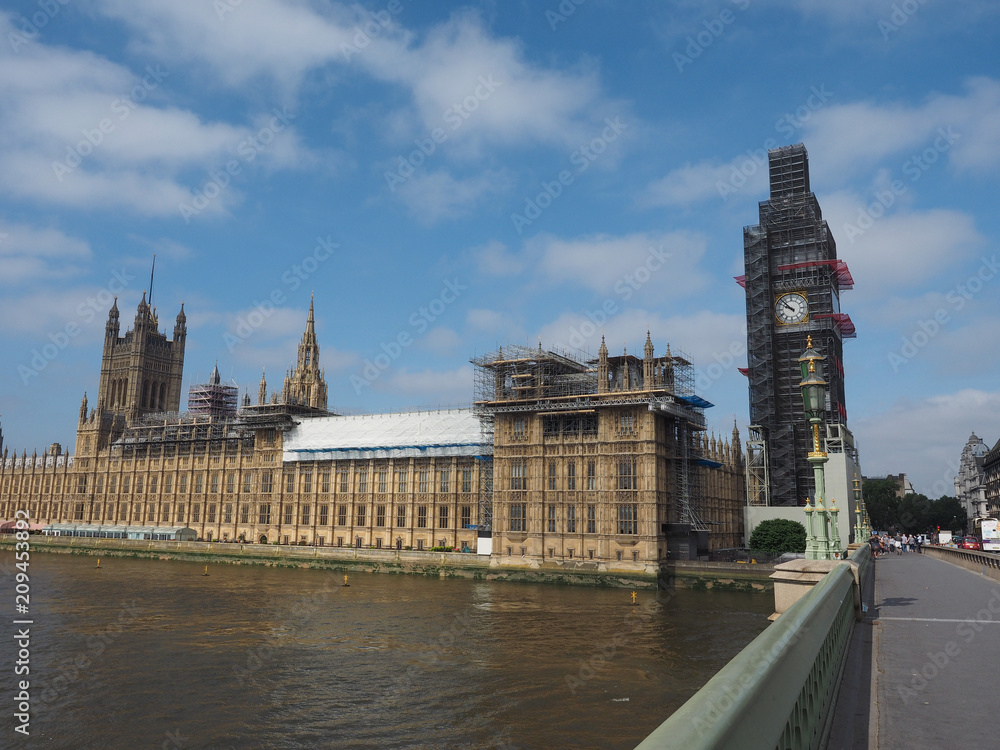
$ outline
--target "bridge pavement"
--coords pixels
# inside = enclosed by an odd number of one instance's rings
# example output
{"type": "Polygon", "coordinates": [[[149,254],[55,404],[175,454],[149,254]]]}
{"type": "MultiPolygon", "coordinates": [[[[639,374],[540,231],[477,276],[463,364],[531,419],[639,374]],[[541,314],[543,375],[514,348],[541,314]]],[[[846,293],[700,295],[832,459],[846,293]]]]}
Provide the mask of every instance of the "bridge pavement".
{"type": "Polygon", "coordinates": [[[875,563],[874,592],[869,592],[865,623],[856,629],[842,686],[829,747],[833,750],[844,748],[920,749],[1000,747],[1000,583],[939,559],[915,553],[882,556],[875,563]]]}

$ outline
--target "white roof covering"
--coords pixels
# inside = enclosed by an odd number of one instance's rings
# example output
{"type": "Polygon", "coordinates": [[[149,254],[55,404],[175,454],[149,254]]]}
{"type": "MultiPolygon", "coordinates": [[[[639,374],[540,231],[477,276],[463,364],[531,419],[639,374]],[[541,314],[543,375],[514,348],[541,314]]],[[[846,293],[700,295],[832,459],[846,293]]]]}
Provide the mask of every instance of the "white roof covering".
{"type": "Polygon", "coordinates": [[[317,460],[420,457],[443,456],[477,456],[485,453],[478,419],[469,408],[436,411],[305,418],[284,436],[283,462],[317,460]]]}

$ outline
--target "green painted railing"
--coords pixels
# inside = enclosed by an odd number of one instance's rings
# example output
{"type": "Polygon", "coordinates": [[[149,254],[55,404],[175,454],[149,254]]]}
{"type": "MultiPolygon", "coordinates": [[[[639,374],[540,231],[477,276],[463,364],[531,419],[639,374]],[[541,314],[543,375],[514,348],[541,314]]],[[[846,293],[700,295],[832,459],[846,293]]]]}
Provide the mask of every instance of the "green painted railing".
{"type": "Polygon", "coordinates": [[[840,563],[733,659],[698,692],[642,742],[635,750],[663,750],[671,747],[686,750],[805,750],[819,747],[828,727],[854,624],[861,616],[860,585],[871,572],[871,553],[866,544],[854,553],[849,562],[840,563]]]}

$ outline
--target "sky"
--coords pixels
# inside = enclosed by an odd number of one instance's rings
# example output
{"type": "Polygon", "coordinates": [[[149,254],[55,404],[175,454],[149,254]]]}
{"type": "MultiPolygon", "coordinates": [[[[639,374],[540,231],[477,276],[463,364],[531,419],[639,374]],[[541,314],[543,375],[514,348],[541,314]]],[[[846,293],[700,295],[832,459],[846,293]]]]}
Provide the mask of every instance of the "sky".
{"type": "Polygon", "coordinates": [[[841,298],[859,333],[844,348],[848,415],[866,475],[906,472],[919,493],[952,494],[959,455],[973,430],[992,446],[1000,437],[1000,268],[996,201],[1000,153],[1000,6],[991,1],[741,0],[651,2],[591,0],[449,3],[258,0],[17,0],[0,6],[0,421],[10,450],[42,450],[53,441],[72,448],[81,397],[97,391],[104,324],[116,294],[125,331],[156,267],[151,300],[168,334],[183,301],[188,323],[184,387],[207,381],[213,366],[255,400],[262,370],[278,389],[304,329],[311,294],[332,409],[350,414],[472,403],[472,359],[510,342],[595,354],[603,333],[611,352],[640,352],[649,330],[657,352],[682,350],[696,364],[698,393],[716,405],[707,414],[712,430],[725,436],[748,421],[744,292],[732,279],[743,272],[742,228],[758,221],[757,203],[767,198],[766,149],[802,141],[809,151],[812,186],[856,285],[841,298]]]}

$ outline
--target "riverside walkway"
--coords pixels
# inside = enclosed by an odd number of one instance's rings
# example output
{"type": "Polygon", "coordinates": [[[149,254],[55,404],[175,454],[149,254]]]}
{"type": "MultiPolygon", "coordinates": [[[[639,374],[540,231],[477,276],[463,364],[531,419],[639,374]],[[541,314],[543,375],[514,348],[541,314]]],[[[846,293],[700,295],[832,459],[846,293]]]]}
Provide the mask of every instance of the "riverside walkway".
{"type": "Polygon", "coordinates": [[[910,554],[881,556],[875,563],[874,591],[860,628],[856,628],[835,718],[829,748],[905,748],[909,750],[948,748],[995,747],[1000,746],[998,668],[1000,661],[1000,582],[928,554],[910,554]]]}

